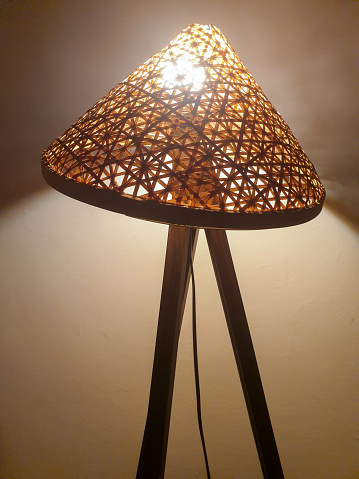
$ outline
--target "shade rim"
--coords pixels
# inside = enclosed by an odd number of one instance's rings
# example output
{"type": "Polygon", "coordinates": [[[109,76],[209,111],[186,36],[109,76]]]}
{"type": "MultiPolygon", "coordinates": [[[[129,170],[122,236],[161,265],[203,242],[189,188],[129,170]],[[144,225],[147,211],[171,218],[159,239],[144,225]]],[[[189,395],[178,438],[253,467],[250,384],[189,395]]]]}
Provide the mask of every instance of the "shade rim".
{"type": "Polygon", "coordinates": [[[73,179],[59,175],[42,162],[42,173],[44,178],[49,185],[61,193],[85,203],[107,210],[123,214],[127,216],[159,223],[193,227],[221,229],[246,230],[267,229],[298,225],[312,220],[321,212],[325,197],[325,192],[318,204],[300,209],[289,209],[276,211],[256,212],[231,212],[202,209],[163,203],[154,200],[125,197],[112,190],[101,189],[87,184],[77,182],[73,179]]]}

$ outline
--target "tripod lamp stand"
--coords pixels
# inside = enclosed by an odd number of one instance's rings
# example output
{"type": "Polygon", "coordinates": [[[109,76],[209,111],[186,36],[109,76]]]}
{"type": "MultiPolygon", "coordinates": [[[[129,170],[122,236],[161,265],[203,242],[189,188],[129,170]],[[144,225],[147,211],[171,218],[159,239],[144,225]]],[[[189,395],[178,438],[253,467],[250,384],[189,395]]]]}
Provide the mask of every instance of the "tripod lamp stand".
{"type": "Polygon", "coordinates": [[[136,479],[161,479],[164,473],[178,343],[189,278],[191,259],[194,255],[198,229],[204,228],[214,268],[263,474],[266,479],[281,479],[283,474],[239,288],[226,235],[226,229],[258,229],[290,226],[306,222],[318,215],[324,202],[325,191],[313,167],[287,125],[243,65],[218,28],[211,25],[192,24],[187,27],[166,47],[147,61],[115,87],[76,122],[43,153],[42,164],[43,176],[49,184],[62,193],[89,204],[138,218],[169,224],[169,231],[148,413],[136,479]]]}

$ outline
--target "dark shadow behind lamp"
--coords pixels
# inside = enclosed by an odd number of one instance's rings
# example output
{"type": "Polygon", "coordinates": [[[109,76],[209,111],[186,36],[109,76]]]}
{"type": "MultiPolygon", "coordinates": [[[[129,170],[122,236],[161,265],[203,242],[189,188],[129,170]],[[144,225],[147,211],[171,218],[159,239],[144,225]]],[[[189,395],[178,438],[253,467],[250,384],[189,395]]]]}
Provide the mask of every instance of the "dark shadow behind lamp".
{"type": "Polygon", "coordinates": [[[283,474],[227,239],[225,229],[258,229],[291,226],[311,220],[321,211],[325,195],[324,189],[313,167],[285,122],[265,96],[219,30],[215,26],[191,24],[168,45],[138,68],[76,122],[45,151],[42,158],[42,171],[47,182],[62,193],[89,204],[138,218],[170,224],[147,420],[137,474],[138,479],[160,479],[164,473],[178,342],[190,271],[190,258],[194,256],[198,228],[204,228],[216,276],[264,478],[282,478],[283,474]]]}

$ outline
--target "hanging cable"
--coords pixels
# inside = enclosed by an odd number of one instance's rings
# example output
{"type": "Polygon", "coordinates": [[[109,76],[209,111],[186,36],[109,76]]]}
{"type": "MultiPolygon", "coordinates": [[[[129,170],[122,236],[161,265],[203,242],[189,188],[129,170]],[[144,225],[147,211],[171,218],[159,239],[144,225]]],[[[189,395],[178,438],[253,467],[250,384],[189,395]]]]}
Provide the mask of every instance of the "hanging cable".
{"type": "Polygon", "coordinates": [[[196,394],[197,408],[197,416],[199,429],[201,440],[205,463],[207,475],[207,479],[211,479],[207,455],[204,436],[202,423],[201,404],[200,392],[199,373],[198,362],[197,339],[196,310],[196,300],[195,285],[193,261],[191,253],[189,259],[191,275],[192,293],[192,322],[193,344],[194,369],[195,377],[196,394]]]}

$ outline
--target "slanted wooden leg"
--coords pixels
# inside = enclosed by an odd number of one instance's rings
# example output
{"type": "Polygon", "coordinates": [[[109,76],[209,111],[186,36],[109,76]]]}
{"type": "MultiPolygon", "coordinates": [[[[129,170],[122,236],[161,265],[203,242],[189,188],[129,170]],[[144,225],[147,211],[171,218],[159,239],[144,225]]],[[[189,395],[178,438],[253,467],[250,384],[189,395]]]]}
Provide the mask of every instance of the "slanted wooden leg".
{"type": "Polygon", "coordinates": [[[189,262],[189,255],[193,256],[197,238],[197,230],[192,228],[175,226],[170,225],[169,229],[162,290],[153,368],[148,412],[139,462],[136,479],[162,479],[164,475],[173,390],[178,344],[190,273],[189,262]]]}
{"type": "Polygon", "coordinates": [[[250,419],[262,470],[265,479],[283,479],[284,477],[272,427],[263,389],[251,337],[240,292],[225,230],[214,230],[207,229],[206,236],[220,293],[234,353],[250,419]]]}

